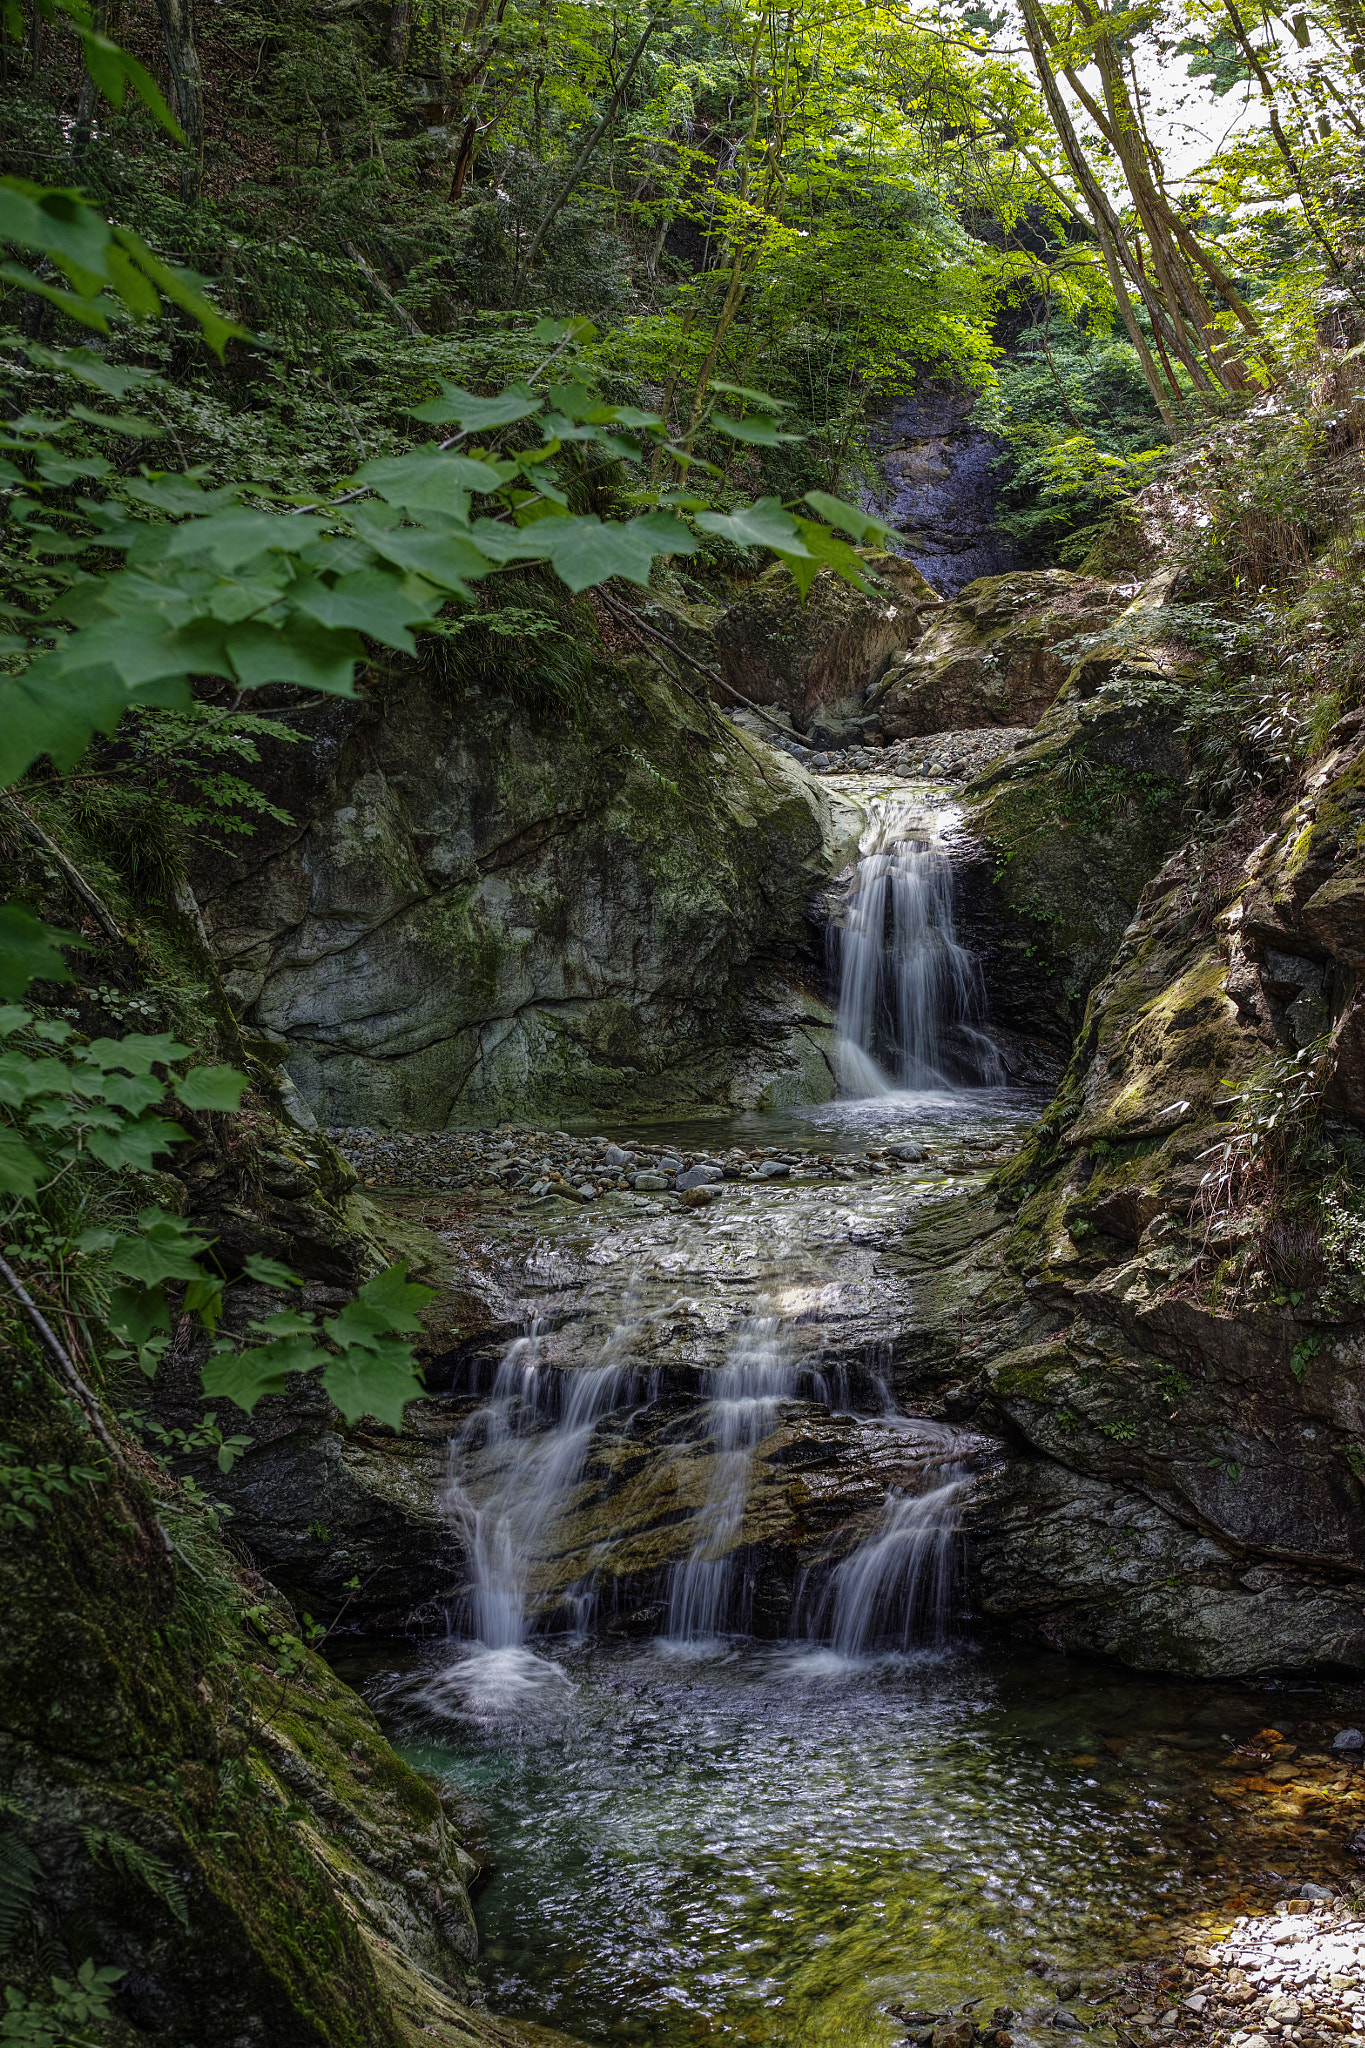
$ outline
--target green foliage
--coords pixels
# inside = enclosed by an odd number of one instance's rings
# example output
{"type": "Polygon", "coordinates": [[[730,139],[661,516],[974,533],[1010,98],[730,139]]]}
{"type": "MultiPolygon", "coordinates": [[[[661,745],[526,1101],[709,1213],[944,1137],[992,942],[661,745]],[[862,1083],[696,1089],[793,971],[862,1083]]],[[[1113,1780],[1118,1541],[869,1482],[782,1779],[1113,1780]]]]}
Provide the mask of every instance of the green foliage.
{"type": "MultiPolygon", "coordinates": [[[[171,1070],[191,1058],[191,1049],[168,1035],[135,1034],[78,1045],[71,1025],[63,1020],[43,1020],[19,1005],[0,1009],[0,1192],[31,1198],[58,1173],[65,1173],[87,1158],[109,1169],[149,1170],[186,1132],[160,1113],[170,1096],[192,1111],[235,1109],[246,1086],[245,1078],[225,1068],[192,1068],[180,1075],[171,1070]]],[[[154,1226],[136,1239],[128,1239],[112,1263],[115,1269],[136,1278],[186,1277],[171,1263],[164,1274],[150,1272],[161,1256],[154,1226]]]]}
{"type": "Polygon", "coordinates": [[[0,2012],[0,2041],[8,2048],[92,2048],[87,2032],[72,2032],[112,2018],[111,2001],[124,1971],[83,1961],[74,1980],[50,1977],[50,1995],[34,1999],[14,1985],[4,1987],[4,2008],[0,2012]]]}
{"type": "Polygon", "coordinates": [[[1149,481],[1169,440],[1144,379],[1138,355],[1129,342],[1083,330],[1067,319],[1052,317],[1024,332],[1001,370],[999,383],[978,405],[978,416],[1005,441],[999,527],[1033,559],[1077,567],[1109,517],[1149,481]]]}
{"type": "MultiPolygon", "coordinates": [[[[33,1467],[22,1461],[21,1454],[14,1445],[0,1442],[0,1533],[9,1535],[19,1528],[32,1532],[37,1529],[39,1517],[52,1509],[58,1496],[69,1496],[82,1484],[94,1485],[108,1478],[108,1467],[51,1463],[33,1467]]],[[[0,1947],[4,1939],[0,1930],[0,1947]]]]}
{"type": "Polygon", "coordinates": [[[80,1837],[93,1861],[99,1866],[106,1864],[121,1875],[140,1884],[164,1905],[182,1927],[189,1927],[188,1909],[183,1886],[168,1865],[159,1857],[125,1836],[89,1825],[79,1827],[80,1837]]]}
{"type": "MultiPolygon", "coordinates": [[[[108,224],[99,210],[76,192],[43,187],[17,178],[0,178],[0,241],[56,269],[68,280],[61,288],[27,266],[12,260],[0,263],[0,279],[46,300],[83,326],[106,334],[119,310],[138,321],[160,316],[163,295],[197,321],[207,342],[221,358],[228,341],[246,330],[226,319],[198,288],[198,279],[160,259],[133,230],[108,224]]],[[[37,444],[51,462],[59,460],[45,442],[37,444]]]]}
{"type": "Polygon", "coordinates": [[[263,1396],[282,1391],[291,1375],[319,1370],[323,1388],[349,1423],[369,1414],[400,1429],[404,1405],[421,1394],[421,1385],[411,1367],[411,1348],[401,1336],[421,1329],[417,1311],[432,1298],[432,1290],[407,1281],[405,1265],[399,1264],[364,1284],[353,1301],[333,1317],[307,1317],[286,1308],[250,1324],[259,1340],[244,1351],[227,1342],[218,1345],[202,1376],[206,1394],[227,1399],[250,1414],[263,1396]]]}
{"type": "Polygon", "coordinates": [[[40,1890],[41,1866],[38,1859],[21,1834],[13,1830],[0,1831],[0,1958],[9,1951],[22,1929],[27,1925],[40,1890]]]}
{"type": "Polygon", "coordinates": [[[1310,1366],[1318,1356],[1323,1347],[1323,1340],[1319,1335],[1311,1334],[1301,1339],[1294,1347],[1291,1355],[1290,1371],[1296,1381],[1302,1383],[1310,1366]]]}

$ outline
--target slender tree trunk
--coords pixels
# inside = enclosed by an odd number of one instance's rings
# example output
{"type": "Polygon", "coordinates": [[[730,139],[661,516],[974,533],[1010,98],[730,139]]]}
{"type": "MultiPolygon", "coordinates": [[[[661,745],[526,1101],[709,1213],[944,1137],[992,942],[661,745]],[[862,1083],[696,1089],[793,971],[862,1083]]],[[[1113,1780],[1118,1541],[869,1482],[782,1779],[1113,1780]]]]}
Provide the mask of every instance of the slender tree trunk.
{"type": "Polygon", "coordinates": [[[476,117],[471,113],[466,122],[456,160],[449,196],[450,203],[458,202],[474,161],[477,130],[476,117]]]}
{"type": "Polygon", "coordinates": [[[1256,383],[1217,326],[1216,317],[1200,289],[1186,256],[1192,254],[1208,275],[1201,246],[1183,223],[1173,237],[1174,214],[1155,184],[1149,144],[1144,137],[1100,0],[1076,0],[1078,16],[1093,33],[1094,59],[1100,75],[1108,121],[1108,138],[1116,151],[1138,214],[1147,230],[1155,270],[1170,311],[1196,336],[1218,384],[1232,393],[1256,383]]]}
{"type": "Polygon", "coordinates": [[[1026,37],[1045,102],[1103,254],[1109,279],[1123,323],[1138,355],[1147,383],[1164,423],[1173,432],[1178,431],[1177,408],[1182,408],[1182,395],[1173,377],[1169,385],[1164,381],[1139,326],[1123,273],[1133,267],[1123,248],[1122,231],[1107,198],[1086,157],[1062,96],[1049,56],[1045,28],[1032,0],[1024,0],[1022,12],[1026,37]]]}
{"type": "Polygon", "coordinates": [[[193,38],[192,0],[157,0],[178,118],[187,138],[188,152],[181,169],[180,196],[186,204],[198,199],[202,179],[204,144],[204,112],[202,77],[193,38]]]}
{"type": "Polygon", "coordinates": [[[394,0],[391,8],[387,44],[387,53],[390,66],[401,78],[407,67],[411,36],[411,0],[394,0]]]}
{"type": "Polygon", "coordinates": [[[647,22],[605,112],[589,135],[555,194],[534,236],[523,263],[518,266],[519,270],[528,271],[558,213],[574,188],[598,144],[613,120],[627,92],[650,39],[665,18],[665,9],[647,22]]]}

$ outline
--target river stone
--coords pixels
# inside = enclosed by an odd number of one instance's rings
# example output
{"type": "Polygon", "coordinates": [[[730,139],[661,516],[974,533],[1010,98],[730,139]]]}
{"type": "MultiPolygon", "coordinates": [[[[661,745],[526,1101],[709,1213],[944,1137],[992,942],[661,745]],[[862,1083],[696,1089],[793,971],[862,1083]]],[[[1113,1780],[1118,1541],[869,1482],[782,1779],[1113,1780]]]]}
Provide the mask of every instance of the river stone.
{"type": "Polygon", "coordinates": [[[613,1143],[608,1146],[603,1157],[604,1166],[617,1169],[632,1163],[635,1157],[634,1153],[624,1150],[613,1143]]]}
{"type": "Polygon", "coordinates": [[[724,1176],[723,1168],[699,1163],[678,1174],[676,1184],[679,1192],[695,1189],[716,1182],[722,1181],[724,1176]]]}
{"type": "Polygon", "coordinates": [[[1274,2000],[1268,2008],[1268,2017],[1284,2025],[1296,2024],[1300,2018],[1300,2007],[1297,2001],[1288,1997],[1281,1997],[1274,2000]]]}
{"type": "Polygon", "coordinates": [[[975,2030],[969,2017],[959,2016],[948,2020],[932,2029],[932,2048],[971,2048],[975,2030]]]}
{"type": "Polygon", "coordinates": [[[1358,1752],[1365,1748],[1365,1737],[1360,1730],[1353,1728],[1342,1729],[1334,1738],[1331,1747],[1334,1752],[1358,1752]]]}
{"type": "Polygon", "coordinates": [[[1301,1900],[1320,1902],[1330,1902],[1334,1896],[1331,1890],[1307,1881],[1301,1888],[1298,1895],[1301,1900]]]}
{"type": "Polygon", "coordinates": [[[906,1162],[915,1163],[922,1162],[925,1156],[922,1146],[912,1143],[906,1142],[891,1145],[887,1148],[889,1155],[906,1162]]]}
{"type": "Polygon", "coordinates": [[[775,1160],[765,1160],[758,1167],[759,1178],[774,1179],[782,1177],[789,1177],[791,1169],[789,1165],[784,1162],[775,1160]]]}
{"type": "Polygon", "coordinates": [[[663,1172],[643,1171],[635,1175],[633,1185],[638,1192],[661,1192],[669,1189],[669,1180],[663,1172]]]}

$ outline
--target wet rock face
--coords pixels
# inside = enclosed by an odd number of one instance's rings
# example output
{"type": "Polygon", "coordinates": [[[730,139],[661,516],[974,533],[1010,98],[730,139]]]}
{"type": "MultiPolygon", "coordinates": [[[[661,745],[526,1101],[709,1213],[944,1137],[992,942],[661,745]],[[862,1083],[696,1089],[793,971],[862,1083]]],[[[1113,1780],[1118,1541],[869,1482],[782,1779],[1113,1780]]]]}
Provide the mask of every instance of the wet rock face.
{"type": "Polygon", "coordinates": [[[1161,867],[1092,999],[1089,1023],[1058,1100],[1000,1189],[1000,1208],[957,1217],[955,1248],[943,1213],[906,1247],[906,1260],[940,1306],[927,1309],[919,1341],[925,1371],[950,1342],[964,1295],[976,1303],[971,1343],[976,1421],[1008,1427],[1030,1454],[975,1497],[971,1510],[977,1594],[984,1610],[1028,1621],[1050,1641],[1192,1674],[1365,1667],[1365,1564],[1359,1371],[1364,1290],[1355,1254],[1320,1237],[1316,1194],[1362,1158],[1357,904],[1365,900],[1365,861],[1353,827],[1365,765],[1365,721],[1345,722],[1279,813],[1235,821],[1222,842],[1182,847],[1161,867]],[[1305,1044],[1318,1052],[1299,1117],[1313,1134],[1289,1181],[1240,1160],[1230,1093],[1254,1075],[1290,1074],[1305,1044]]]}
{"type": "Polygon", "coordinates": [[[715,627],[715,644],[722,674],[745,698],[790,716],[804,732],[821,712],[832,706],[840,727],[858,717],[865,692],[882,676],[891,657],[914,643],[922,630],[926,607],[937,603],[937,594],[909,561],[880,556],[874,564],[876,594],[862,594],[825,569],[818,573],[803,604],[790,580],[760,584],[726,611],[715,627]]]}
{"type": "Polygon", "coordinates": [[[1013,545],[996,532],[996,477],[1003,444],[968,420],[976,396],[972,392],[926,389],[897,400],[873,437],[884,485],[877,493],[877,508],[908,540],[911,559],[940,594],[952,598],[977,578],[997,576],[1014,566],[1013,545]]]}
{"type": "Polygon", "coordinates": [[[970,584],[948,608],[930,619],[915,648],[891,659],[878,696],[882,730],[889,740],[984,725],[1033,725],[1052,704],[1074,663],[1074,654],[1059,652],[1080,636],[1100,632],[1115,621],[1135,592],[1056,569],[983,578],[970,584]]]}
{"type": "Polygon", "coordinates": [[[447,684],[428,666],[408,666],[383,705],[344,707],[320,745],[282,749],[268,767],[271,791],[295,817],[195,876],[206,923],[239,1015],[274,1046],[322,1122],[432,1126],[560,1103],[817,1100],[832,1093],[826,1015],[801,984],[816,968],[806,901],[856,831],[857,812],[782,756],[760,752],[665,685],[645,663],[620,663],[594,674],[592,700],[580,716],[537,716],[499,689],[447,684]]]}

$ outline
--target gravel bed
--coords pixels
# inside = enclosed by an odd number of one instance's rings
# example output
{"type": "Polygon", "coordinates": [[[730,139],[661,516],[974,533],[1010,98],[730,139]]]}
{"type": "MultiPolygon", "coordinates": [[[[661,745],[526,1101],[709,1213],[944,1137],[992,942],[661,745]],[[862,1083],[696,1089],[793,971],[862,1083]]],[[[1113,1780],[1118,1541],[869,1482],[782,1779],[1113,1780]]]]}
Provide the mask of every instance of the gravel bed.
{"type": "Polygon", "coordinates": [[[856,1153],[834,1153],[769,1146],[750,1150],[731,1146],[703,1154],[635,1140],[620,1146],[605,1136],[585,1137],[505,1123],[492,1130],[409,1133],[354,1127],[332,1127],[326,1134],[350,1162],[364,1186],[515,1192],[534,1198],[557,1197],[587,1204],[615,1191],[677,1196],[698,1204],[712,1198],[728,1183],[755,1185],[800,1181],[847,1182],[891,1174],[979,1170],[1011,1157],[1015,1145],[963,1136],[950,1145],[930,1146],[905,1141],[856,1153]]]}
{"type": "Polygon", "coordinates": [[[906,779],[933,779],[949,782],[968,782],[1032,738],[1032,728],[989,727],[942,733],[897,741],[878,746],[858,745],[838,750],[812,750],[795,741],[771,739],[771,743],[788,752],[804,766],[816,774],[872,773],[906,779]]]}

